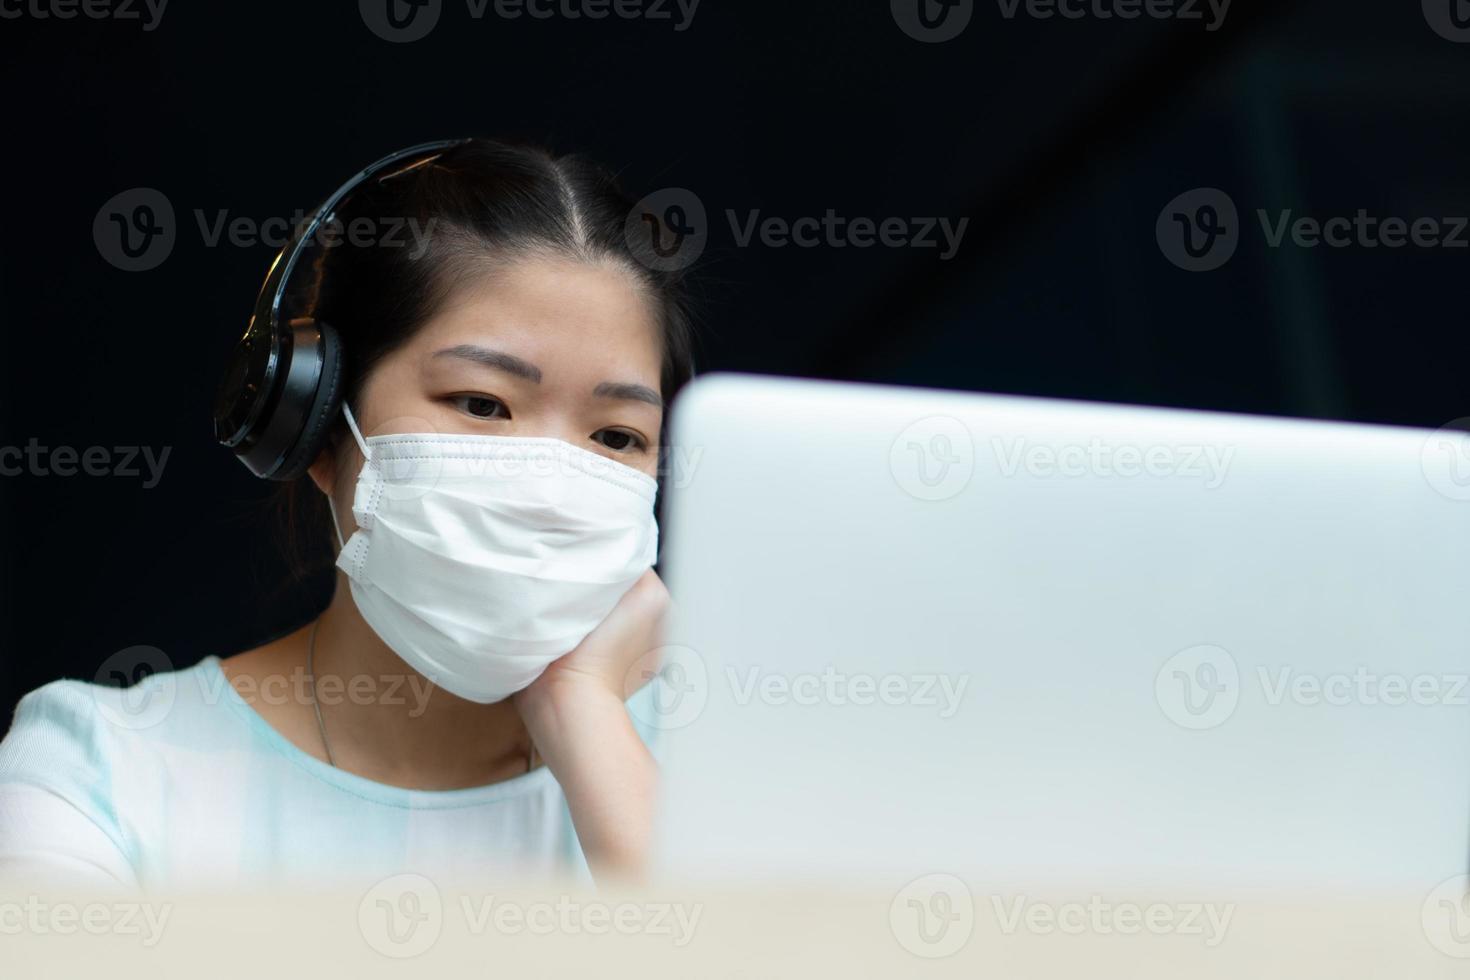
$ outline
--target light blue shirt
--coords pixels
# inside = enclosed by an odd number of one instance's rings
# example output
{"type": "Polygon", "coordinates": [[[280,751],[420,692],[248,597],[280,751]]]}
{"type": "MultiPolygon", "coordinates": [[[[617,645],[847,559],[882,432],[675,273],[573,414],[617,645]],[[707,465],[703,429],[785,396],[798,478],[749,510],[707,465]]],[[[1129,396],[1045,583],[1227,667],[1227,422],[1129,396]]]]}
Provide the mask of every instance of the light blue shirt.
{"type": "MultiPolygon", "coordinates": [[[[50,872],[132,887],[196,885],[265,886],[374,881],[393,874],[416,873],[435,879],[497,880],[567,875],[585,880],[589,875],[561,789],[547,767],[491,785],[447,791],[412,790],[386,785],[338,769],[302,751],[269,725],[231,685],[214,655],[192,667],[153,675],[128,690],[71,680],[54,681],[24,696],[0,748],[0,872],[50,872]]],[[[647,743],[653,732],[634,721],[647,743]]]]}

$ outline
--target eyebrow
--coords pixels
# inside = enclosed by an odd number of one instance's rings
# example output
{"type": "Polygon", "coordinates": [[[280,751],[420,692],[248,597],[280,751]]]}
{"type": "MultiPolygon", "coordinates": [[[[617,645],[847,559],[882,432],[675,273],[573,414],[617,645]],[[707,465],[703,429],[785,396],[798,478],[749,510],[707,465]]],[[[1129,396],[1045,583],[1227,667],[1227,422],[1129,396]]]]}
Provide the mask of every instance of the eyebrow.
{"type": "MultiPolygon", "coordinates": [[[[477,345],[463,344],[437,351],[433,356],[458,358],[501,370],[534,383],[541,383],[542,373],[538,367],[523,359],[502,351],[477,345]]],[[[645,402],[662,410],[665,404],[659,393],[644,385],[633,383],[603,381],[594,388],[593,395],[597,397],[645,402]]]]}
{"type": "Polygon", "coordinates": [[[535,383],[540,383],[543,374],[538,367],[523,359],[507,353],[482,346],[463,344],[437,351],[433,357],[451,357],[469,360],[482,365],[502,370],[535,383]]]}
{"type": "Polygon", "coordinates": [[[664,406],[661,396],[652,389],[640,384],[609,382],[602,382],[596,386],[593,392],[594,396],[618,399],[633,400],[644,402],[654,406],[662,410],[664,406]]]}

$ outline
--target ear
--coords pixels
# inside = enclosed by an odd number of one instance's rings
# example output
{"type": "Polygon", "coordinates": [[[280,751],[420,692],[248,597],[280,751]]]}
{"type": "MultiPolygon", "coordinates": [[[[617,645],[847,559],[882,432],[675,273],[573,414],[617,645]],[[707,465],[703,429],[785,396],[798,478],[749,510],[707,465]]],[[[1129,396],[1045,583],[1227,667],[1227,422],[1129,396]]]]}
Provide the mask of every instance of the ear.
{"type": "Polygon", "coordinates": [[[356,448],[350,439],[345,440],[338,435],[330,439],[305,472],[322,493],[331,512],[335,532],[334,547],[343,543],[343,535],[349,536],[357,530],[351,511],[351,490],[347,491],[347,503],[340,509],[338,505],[338,479],[349,476],[353,462],[352,456],[356,448]],[[346,510],[345,515],[339,515],[339,510],[346,510]],[[344,452],[348,458],[344,459],[344,452]]]}
{"type": "Polygon", "coordinates": [[[337,472],[337,464],[335,447],[330,440],[308,469],[307,473],[313,482],[322,493],[331,498],[335,489],[337,472]]]}

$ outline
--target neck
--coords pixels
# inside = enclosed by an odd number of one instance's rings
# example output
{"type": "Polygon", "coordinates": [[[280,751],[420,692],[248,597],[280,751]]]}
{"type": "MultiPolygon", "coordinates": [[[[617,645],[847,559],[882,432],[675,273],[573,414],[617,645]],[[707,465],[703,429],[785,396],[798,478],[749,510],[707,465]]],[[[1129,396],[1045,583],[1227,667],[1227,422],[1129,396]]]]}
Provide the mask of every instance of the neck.
{"type": "MultiPolygon", "coordinates": [[[[417,789],[453,789],[496,782],[525,772],[532,742],[511,700],[486,705],[468,701],[439,688],[395,654],[362,618],[350,594],[345,574],[339,572],[335,596],[317,624],[313,665],[317,698],[334,762],[339,768],[381,782],[417,789]]],[[[304,665],[311,626],[300,632],[300,663],[304,665]]]]}

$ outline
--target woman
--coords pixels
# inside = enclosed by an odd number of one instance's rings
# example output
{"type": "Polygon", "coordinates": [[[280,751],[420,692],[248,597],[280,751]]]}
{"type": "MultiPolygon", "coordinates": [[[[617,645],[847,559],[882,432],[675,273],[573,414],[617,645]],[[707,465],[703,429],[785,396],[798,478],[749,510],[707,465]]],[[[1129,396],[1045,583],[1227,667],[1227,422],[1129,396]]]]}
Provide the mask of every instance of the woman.
{"type": "Polygon", "coordinates": [[[305,312],[334,327],[341,346],[341,410],[293,495],[310,494],[322,519],[314,527],[338,551],[336,592],[319,618],[257,649],[150,677],[131,690],[59,680],[26,695],[0,748],[0,872],[43,872],[123,885],[316,882],[411,872],[437,876],[592,870],[595,875],[637,875],[648,849],[656,767],[624,701],[646,676],[669,598],[656,574],[653,505],[666,404],[690,375],[690,328],[678,277],[624,229],[631,206],[600,167],[523,146],[474,139],[364,180],[336,210],[343,228],[416,228],[408,248],[350,234],[299,263],[309,276],[305,312]]]}

